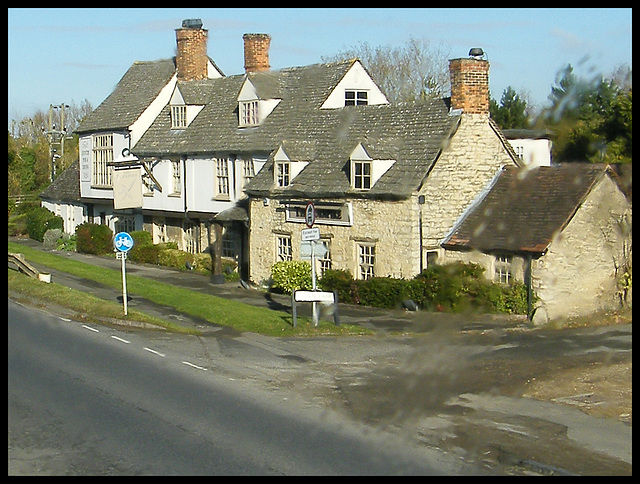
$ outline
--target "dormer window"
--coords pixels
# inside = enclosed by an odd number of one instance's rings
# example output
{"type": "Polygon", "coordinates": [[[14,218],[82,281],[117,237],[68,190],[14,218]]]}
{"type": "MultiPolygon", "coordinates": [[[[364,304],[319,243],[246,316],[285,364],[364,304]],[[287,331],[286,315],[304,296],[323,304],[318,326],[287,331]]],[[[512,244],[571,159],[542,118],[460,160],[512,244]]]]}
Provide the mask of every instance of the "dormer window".
{"type": "Polygon", "coordinates": [[[363,190],[369,190],[371,187],[371,161],[352,160],[353,188],[363,190]]]}
{"type": "Polygon", "coordinates": [[[258,111],[259,104],[258,100],[252,100],[250,101],[245,101],[239,102],[239,118],[241,127],[256,126],[259,124],[259,115],[258,117],[259,109],[258,111]]]}
{"type": "Polygon", "coordinates": [[[276,185],[279,187],[285,187],[289,186],[291,179],[291,165],[289,161],[277,161],[275,165],[276,167],[276,185]]]}
{"type": "Polygon", "coordinates": [[[364,105],[368,105],[368,95],[367,91],[351,90],[345,90],[345,106],[364,105]]]}
{"type": "Polygon", "coordinates": [[[349,166],[351,187],[356,190],[370,190],[376,183],[394,164],[396,160],[388,159],[373,159],[369,154],[363,145],[360,142],[351,153],[349,166]]]}
{"type": "Polygon", "coordinates": [[[171,105],[171,129],[183,129],[187,127],[187,109],[186,105],[171,105]]]}

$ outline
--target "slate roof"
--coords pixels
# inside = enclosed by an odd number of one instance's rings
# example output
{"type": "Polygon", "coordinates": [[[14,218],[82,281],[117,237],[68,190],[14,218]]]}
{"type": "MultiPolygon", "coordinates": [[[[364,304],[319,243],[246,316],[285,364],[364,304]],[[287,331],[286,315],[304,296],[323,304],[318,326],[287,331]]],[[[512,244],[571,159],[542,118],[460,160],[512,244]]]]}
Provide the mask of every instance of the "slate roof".
{"type": "Polygon", "coordinates": [[[566,227],[594,185],[607,173],[612,173],[609,166],[584,163],[571,163],[558,166],[542,166],[529,169],[525,168],[507,167],[499,174],[493,185],[483,198],[468,211],[445,239],[442,246],[448,249],[469,250],[474,249],[486,252],[513,252],[541,254],[545,253],[554,236],[566,227]]]}
{"type": "Polygon", "coordinates": [[[39,194],[41,199],[62,202],[79,202],[81,197],[80,194],[80,183],[79,160],[77,160],[56,177],[52,183],[39,194]]]}
{"type": "Polygon", "coordinates": [[[239,128],[237,98],[245,78],[245,74],[201,81],[178,82],[178,86],[187,104],[206,105],[187,128],[182,130],[171,129],[169,105],[164,109],[132,150],[138,156],[204,155],[220,153],[251,154],[262,153],[265,157],[282,145],[292,161],[310,161],[309,165],[295,178],[290,186],[282,189],[274,189],[272,157],[244,190],[255,196],[289,197],[301,194],[312,197],[346,196],[389,197],[406,197],[420,185],[445,142],[459,124],[459,115],[450,116],[448,102],[444,100],[421,103],[369,106],[352,106],[335,109],[319,109],[323,102],[356,60],[351,60],[249,74],[249,78],[261,97],[282,100],[260,126],[239,128]],[[391,169],[367,192],[351,191],[347,169],[350,154],[361,141],[372,158],[397,160],[391,169]]]}
{"type": "Polygon", "coordinates": [[[145,62],[137,61],[131,66],[118,83],[114,90],[78,127],[75,131],[77,133],[120,130],[128,127],[135,122],[142,113],[157,96],[162,88],[167,84],[176,71],[174,58],[161,60],[145,62]]]}

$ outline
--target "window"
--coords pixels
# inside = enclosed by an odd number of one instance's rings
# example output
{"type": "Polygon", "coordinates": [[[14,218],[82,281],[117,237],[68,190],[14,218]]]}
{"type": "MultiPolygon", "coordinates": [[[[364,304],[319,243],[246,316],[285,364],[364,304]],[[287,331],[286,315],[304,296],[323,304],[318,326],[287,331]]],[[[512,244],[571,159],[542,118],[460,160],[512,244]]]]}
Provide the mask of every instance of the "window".
{"type": "Polygon", "coordinates": [[[345,106],[362,105],[368,105],[368,95],[366,91],[345,90],[345,106]]]}
{"type": "Polygon", "coordinates": [[[291,236],[287,235],[278,235],[276,241],[277,245],[276,250],[276,262],[284,261],[288,261],[292,260],[292,249],[291,236]]]}
{"type": "Polygon", "coordinates": [[[132,216],[118,216],[117,220],[114,227],[116,233],[121,232],[131,232],[135,231],[135,218],[132,216]]]}
{"type": "Polygon", "coordinates": [[[332,268],[331,254],[330,249],[331,251],[330,239],[324,238],[319,240],[323,243],[327,250],[323,257],[317,259],[320,265],[320,276],[322,276],[326,270],[328,270],[332,268]]]}
{"type": "Polygon", "coordinates": [[[229,184],[228,163],[227,159],[216,159],[216,176],[217,180],[216,185],[217,195],[221,195],[228,198],[229,194],[229,184]]]}
{"type": "Polygon", "coordinates": [[[171,107],[171,129],[183,129],[187,127],[186,105],[175,105],[171,107]]]}
{"type": "Polygon", "coordinates": [[[241,102],[239,104],[239,116],[240,126],[258,126],[258,100],[253,100],[255,101],[241,102]]]}
{"type": "Polygon", "coordinates": [[[198,253],[198,228],[197,224],[186,219],[183,223],[183,250],[189,253],[194,254],[198,253]]]}
{"type": "Polygon", "coordinates": [[[371,244],[358,244],[359,263],[359,275],[360,279],[365,280],[370,278],[375,277],[374,267],[375,259],[375,245],[371,244]]]}
{"type": "Polygon", "coordinates": [[[180,165],[180,161],[172,161],[172,182],[173,194],[181,194],[181,178],[180,165]]]}
{"type": "Polygon", "coordinates": [[[113,167],[106,165],[113,161],[113,134],[107,134],[103,135],[93,135],[92,163],[92,185],[102,187],[112,187],[112,177],[113,167]]]}
{"type": "Polygon", "coordinates": [[[517,146],[513,146],[515,152],[519,159],[522,160],[524,159],[524,148],[525,147],[516,145],[517,146]]]}
{"type": "Polygon", "coordinates": [[[279,187],[284,187],[289,186],[290,182],[290,162],[276,162],[276,185],[279,187]]]}
{"type": "MultiPolygon", "coordinates": [[[[143,195],[149,196],[153,196],[154,183],[149,175],[146,170],[143,169],[142,176],[143,195]]],[[[149,161],[144,161],[145,164],[151,173],[153,168],[153,163],[149,161]]]]}
{"type": "Polygon", "coordinates": [[[507,255],[500,255],[496,256],[494,266],[494,280],[499,283],[508,284],[512,281],[512,257],[507,255]]]}
{"type": "MultiPolygon", "coordinates": [[[[350,203],[339,204],[319,203],[315,205],[316,220],[315,224],[337,225],[351,225],[351,216],[352,208],[350,203]]],[[[306,222],[305,216],[306,208],[306,203],[293,202],[286,205],[286,222],[302,223],[306,222]]]]}
{"type": "Polygon", "coordinates": [[[245,184],[249,183],[254,176],[255,175],[254,168],[253,160],[249,159],[251,160],[243,160],[243,172],[244,182],[245,184]]]}
{"type": "Polygon", "coordinates": [[[237,262],[240,252],[241,242],[240,244],[241,237],[240,233],[236,230],[234,230],[230,227],[225,227],[224,232],[222,238],[222,256],[225,257],[234,258],[237,262]]]}
{"type": "Polygon", "coordinates": [[[371,161],[352,161],[353,174],[352,176],[353,188],[357,189],[366,190],[371,188],[371,161]]]}

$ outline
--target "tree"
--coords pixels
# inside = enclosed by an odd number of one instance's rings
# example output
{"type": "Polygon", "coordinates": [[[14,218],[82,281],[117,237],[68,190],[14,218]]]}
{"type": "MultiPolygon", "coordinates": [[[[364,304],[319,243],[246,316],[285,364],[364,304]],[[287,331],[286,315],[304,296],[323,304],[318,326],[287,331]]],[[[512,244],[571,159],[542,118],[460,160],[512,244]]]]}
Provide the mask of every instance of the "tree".
{"type": "Polygon", "coordinates": [[[632,93],[630,85],[623,79],[630,79],[630,69],[628,76],[622,76],[620,68],[611,79],[597,78],[588,81],[574,75],[572,65],[568,65],[559,72],[557,85],[553,86],[549,99],[552,105],[541,113],[538,123],[550,128],[554,132],[553,159],[558,162],[568,162],[577,161],[599,163],[630,163],[632,158],[632,93]]]}
{"type": "Polygon", "coordinates": [[[449,84],[448,54],[442,46],[433,49],[429,41],[425,39],[418,39],[411,37],[406,43],[397,47],[385,46],[372,47],[366,42],[350,48],[332,57],[323,57],[324,62],[336,61],[353,58],[359,58],[392,103],[440,98],[444,96],[449,84]]]}
{"type": "Polygon", "coordinates": [[[529,118],[527,112],[527,102],[519,96],[511,86],[508,86],[503,92],[500,103],[500,105],[493,99],[490,100],[490,111],[491,117],[498,125],[502,129],[525,129],[529,128],[529,118]]]}

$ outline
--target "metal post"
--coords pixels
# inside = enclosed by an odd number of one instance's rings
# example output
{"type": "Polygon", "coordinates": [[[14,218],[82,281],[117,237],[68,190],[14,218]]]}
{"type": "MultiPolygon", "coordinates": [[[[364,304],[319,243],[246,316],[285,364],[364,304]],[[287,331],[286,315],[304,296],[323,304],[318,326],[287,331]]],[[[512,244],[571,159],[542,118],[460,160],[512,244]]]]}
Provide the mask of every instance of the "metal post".
{"type": "Polygon", "coordinates": [[[122,264],[122,273],[123,295],[123,299],[124,313],[125,317],[128,314],[127,309],[127,297],[126,276],[126,272],[125,265],[126,255],[125,251],[120,253],[122,264]]]}
{"type": "MultiPolygon", "coordinates": [[[[316,281],[315,256],[315,240],[311,242],[311,257],[312,279],[312,290],[315,291],[317,290],[316,281]]],[[[317,302],[313,301],[312,304],[312,313],[314,327],[318,325],[318,313],[317,302]]]]}

